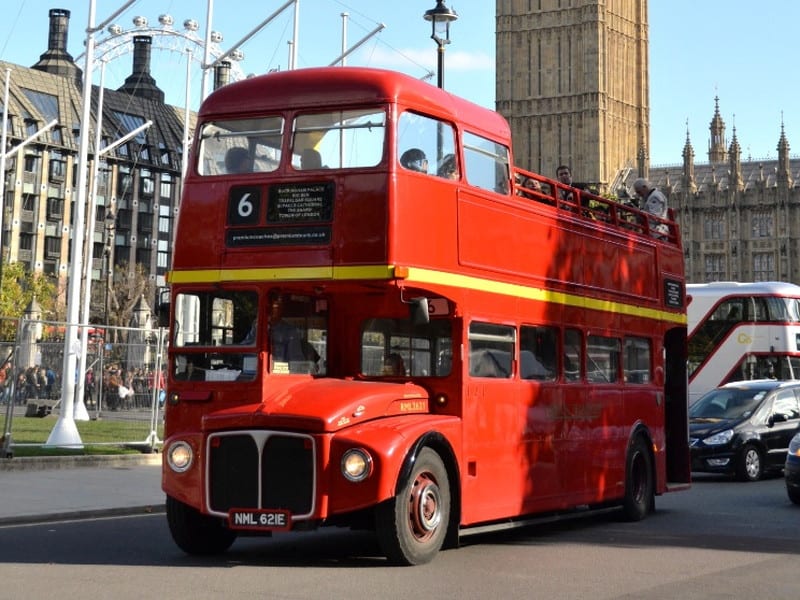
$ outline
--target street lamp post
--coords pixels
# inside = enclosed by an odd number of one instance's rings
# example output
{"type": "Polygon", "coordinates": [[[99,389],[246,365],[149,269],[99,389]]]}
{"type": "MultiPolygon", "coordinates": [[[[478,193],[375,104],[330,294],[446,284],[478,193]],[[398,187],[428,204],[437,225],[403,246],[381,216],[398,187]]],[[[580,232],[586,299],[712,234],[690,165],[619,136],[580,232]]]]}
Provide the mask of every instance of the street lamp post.
{"type": "MultiPolygon", "coordinates": [[[[109,323],[110,301],[110,291],[113,281],[113,261],[112,252],[114,244],[115,223],[116,217],[113,211],[108,211],[105,217],[104,248],[103,253],[104,257],[105,277],[104,306],[104,323],[107,331],[109,323]]],[[[108,339],[108,335],[106,335],[106,340],[108,339]]]]}
{"type": "Polygon", "coordinates": [[[444,62],[445,46],[450,43],[449,30],[450,23],[458,19],[457,13],[453,10],[445,6],[444,0],[437,0],[437,5],[433,9],[427,10],[424,14],[424,19],[431,22],[432,32],[431,37],[437,44],[438,50],[437,59],[437,83],[439,88],[444,88],[444,62]]]}

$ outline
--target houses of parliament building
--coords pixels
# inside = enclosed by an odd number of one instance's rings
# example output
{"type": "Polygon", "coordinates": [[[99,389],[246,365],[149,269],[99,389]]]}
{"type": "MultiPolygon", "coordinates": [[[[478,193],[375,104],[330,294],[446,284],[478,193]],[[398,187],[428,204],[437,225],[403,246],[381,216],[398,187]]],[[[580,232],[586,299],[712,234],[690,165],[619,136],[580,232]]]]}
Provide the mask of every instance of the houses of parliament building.
{"type": "Polygon", "coordinates": [[[734,127],[729,142],[717,99],[709,107],[708,155],[696,153],[688,131],[681,159],[674,165],[649,169],[649,93],[647,0],[497,0],[496,5],[496,109],[508,119],[512,130],[516,163],[543,174],[554,174],[559,163],[571,165],[582,181],[606,193],[626,195],[636,177],[645,177],[664,192],[681,226],[688,282],[777,280],[800,283],[800,159],[790,157],[790,146],[781,123],[781,136],[776,141],[778,160],[744,160],[734,127]]]}
{"type": "MultiPolygon", "coordinates": [[[[647,0],[496,0],[496,109],[510,121],[517,165],[544,174],[553,174],[559,164],[570,164],[581,180],[607,193],[625,195],[636,177],[646,177],[665,193],[681,227],[689,282],[779,280],[800,283],[800,159],[791,159],[788,140],[781,125],[777,160],[744,160],[734,127],[729,141],[717,98],[710,104],[707,154],[696,153],[688,130],[683,152],[674,165],[649,169],[649,96],[647,0]]],[[[97,122],[81,127],[82,72],[67,51],[68,11],[53,8],[49,13],[48,47],[35,64],[27,67],[0,61],[0,73],[9,73],[8,148],[14,147],[55,118],[59,123],[6,161],[2,227],[2,256],[33,271],[54,275],[63,287],[68,269],[80,135],[95,136],[97,122]]],[[[104,90],[101,133],[105,146],[149,120],[154,125],[101,159],[95,193],[91,198],[96,226],[88,235],[93,248],[92,278],[103,279],[104,262],[144,268],[157,288],[164,285],[170,264],[182,169],[183,128],[194,116],[168,104],[150,73],[150,39],[135,37],[131,76],[117,90],[104,90]]],[[[215,77],[217,87],[225,84],[224,62],[215,77]]],[[[97,115],[99,87],[94,86],[92,114],[97,115]]]]}

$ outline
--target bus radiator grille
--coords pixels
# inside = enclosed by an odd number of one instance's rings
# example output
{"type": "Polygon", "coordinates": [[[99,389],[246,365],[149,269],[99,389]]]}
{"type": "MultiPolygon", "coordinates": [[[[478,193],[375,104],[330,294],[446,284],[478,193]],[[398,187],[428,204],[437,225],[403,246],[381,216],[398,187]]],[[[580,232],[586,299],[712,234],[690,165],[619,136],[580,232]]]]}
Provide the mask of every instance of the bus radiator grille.
{"type": "Polygon", "coordinates": [[[226,514],[230,508],[243,508],[286,509],[295,517],[311,514],[313,505],[314,481],[314,450],[310,438],[284,435],[270,432],[256,431],[212,436],[209,445],[209,490],[210,510],[226,514]],[[259,457],[259,443],[264,443],[259,457]],[[261,485],[261,497],[259,501],[259,478],[261,485]]]}

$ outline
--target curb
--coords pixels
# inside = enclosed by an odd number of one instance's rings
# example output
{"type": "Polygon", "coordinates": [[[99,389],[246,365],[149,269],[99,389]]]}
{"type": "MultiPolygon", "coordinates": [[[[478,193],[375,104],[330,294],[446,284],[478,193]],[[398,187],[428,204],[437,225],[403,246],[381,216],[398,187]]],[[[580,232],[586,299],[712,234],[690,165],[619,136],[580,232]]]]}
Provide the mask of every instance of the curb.
{"type": "Polygon", "coordinates": [[[0,527],[30,525],[90,519],[132,516],[141,516],[155,514],[162,514],[166,512],[166,505],[146,505],[129,507],[76,511],[68,511],[34,515],[24,515],[8,517],[0,517],[0,527]]]}
{"type": "Polygon", "coordinates": [[[0,472],[7,471],[42,470],[71,468],[102,467],[114,468],[144,465],[160,465],[162,461],[162,454],[148,454],[99,455],[77,456],[22,457],[7,459],[0,459],[0,472]]]}

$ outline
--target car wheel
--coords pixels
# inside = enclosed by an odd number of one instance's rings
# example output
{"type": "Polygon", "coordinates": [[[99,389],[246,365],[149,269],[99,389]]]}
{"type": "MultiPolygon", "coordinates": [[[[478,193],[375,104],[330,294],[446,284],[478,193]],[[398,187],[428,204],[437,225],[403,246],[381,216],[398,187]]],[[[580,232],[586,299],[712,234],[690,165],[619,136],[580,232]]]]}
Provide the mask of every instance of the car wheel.
{"type": "Polygon", "coordinates": [[[800,505],[800,491],[796,488],[789,488],[787,485],[787,494],[790,500],[795,504],[800,505]]]}
{"type": "Polygon", "coordinates": [[[736,472],[738,480],[747,482],[758,481],[762,477],[764,470],[762,455],[760,450],[754,444],[746,444],[740,453],[736,472]]]}

